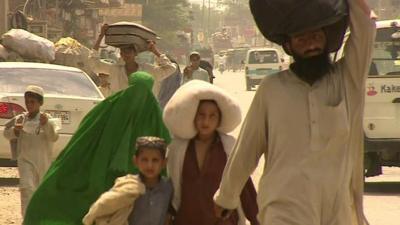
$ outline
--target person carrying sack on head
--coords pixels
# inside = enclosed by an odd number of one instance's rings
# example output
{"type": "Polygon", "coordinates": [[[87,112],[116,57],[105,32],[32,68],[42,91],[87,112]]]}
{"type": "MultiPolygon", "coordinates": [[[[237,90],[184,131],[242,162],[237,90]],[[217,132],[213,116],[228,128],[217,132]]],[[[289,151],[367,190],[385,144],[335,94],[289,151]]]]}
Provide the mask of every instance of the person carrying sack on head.
{"type": "MultiPolygon", "coordinates": [[[[364,0],[348,0],[350,25],[350,35],[345,44],[345,57],[336,63],[330,61],[329,52],[338,50],[331,46],[332,37],[338,34],[331,34],[326,26],[310,28],[299,33],[287,34],[286,41],[282,42],[284,48],[295,60],[290,69],[265,78],[256,93],[243,125],[237,142],[225,168],[219,191],[214,197],[216,214],[220,217],[239,205],[240,193],[248,178],[258,165],[259,159],[263,156],[265,160],[264,170],[259,185],[258,202],[260,223],[266,225],[364,225],[366,221],[363,211],[363,131],[362,127],[366,78],[371,61],[371,55],[376,32],[375,22],[370,18],[370,9],[364,0]]],[[[255,19],[260,27],[266,14],[261,13],[267,9],[267,0],[251,0],[250,5],[255,19]]],[[[286,20],[289,25],[298,21],[286,20]]],[[[309,3],[312,1],[308,0],[301,3],[309,3]]],[[[329,1],[318,1],[323,4],[329,1]]],[[[277,4],[285,1],[276,1],[277,4]]]]}

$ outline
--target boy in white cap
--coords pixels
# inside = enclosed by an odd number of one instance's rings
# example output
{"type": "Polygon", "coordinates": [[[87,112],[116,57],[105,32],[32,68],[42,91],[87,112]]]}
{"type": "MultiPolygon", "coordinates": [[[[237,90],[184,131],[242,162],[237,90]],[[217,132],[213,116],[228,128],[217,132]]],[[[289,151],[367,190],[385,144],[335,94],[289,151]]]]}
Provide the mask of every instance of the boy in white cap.
{"type": "Polygon", "coordinates": [[[4,136],[10,140],[17,140],[17,150],[18,168],[20,179],[21,205],[22,213],[23,216],[25,214],[25,210],[33,193],[39,185],[41,180],[51,163],[53,143],[58,140],[57,126],[53,119],[51,121],[51,116],[40,111],[40,108],[43,104],[44,97],[43,88],[34,85],[28,86],[24,95],[27,112],[16,116],[9,122],[4,131],[4,136]]]}
{"type": "Polygon", "coordinates": [[[189,56],[190,63],[184,70],[183,83],[186,83],[191,80],[202,80],[208,82],[210,82],[210,77],[207,71],[201,68],[200,67],[200,63],[201,57],[199,53],[197,52],[191,52],[189,56]]]}

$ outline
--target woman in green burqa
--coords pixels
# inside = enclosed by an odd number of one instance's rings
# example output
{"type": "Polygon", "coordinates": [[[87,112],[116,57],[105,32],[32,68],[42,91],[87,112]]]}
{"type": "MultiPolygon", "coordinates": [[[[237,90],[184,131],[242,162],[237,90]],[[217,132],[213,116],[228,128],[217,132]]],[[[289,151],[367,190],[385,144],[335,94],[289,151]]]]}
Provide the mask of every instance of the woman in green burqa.
{"type": "Polygon", "coordinates": [[[24,225],[82,225],[82,219],[89,209],[92,203],[104,192],[111,188],[116,178],[130,173],[137,174],[137,169],[131,164],[131,159],[135,151],[134,144],[137,138],[141,136],[155,136],[163,138],[169,143],[170,139],[168,131],[163,123],[161,111],[158,103],[151,91],[154,80],[151,75],[144,72],[137,72],[129,76],[130,87],[115,94],[106,99],[89,112],[68,144],[49,169],[38,189],[33,196],[27,209],[24,221],[24,225]]]}

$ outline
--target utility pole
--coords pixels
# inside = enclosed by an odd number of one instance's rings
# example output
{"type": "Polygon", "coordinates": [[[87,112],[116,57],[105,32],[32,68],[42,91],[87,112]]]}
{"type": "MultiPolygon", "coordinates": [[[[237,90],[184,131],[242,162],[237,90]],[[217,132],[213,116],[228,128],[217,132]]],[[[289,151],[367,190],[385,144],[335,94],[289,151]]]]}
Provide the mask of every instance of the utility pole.
{"type": "Polygon", "coordinates": [[[204,32],[204,21],[205,7],[205,0],[203,0],[202,7],[202,18],[201,22],[202,32],[204,32]]]}
{"type": "Polygon", "coordinates": [[[8,31],[8,23],[9,25],[8,18],[9,4],[9,0],[0,0],[0,35],[8,31]]]}
{"type": "Polygon", "coordinates": [[[205,37],[207,37],[206,41],[207,39],[206,43],[208,44],[208,40],[210,36],[210,21],[211,11],[211,7],[210,0],[208,0],[208,14],[207,29],[207,36],[205,37]]]}

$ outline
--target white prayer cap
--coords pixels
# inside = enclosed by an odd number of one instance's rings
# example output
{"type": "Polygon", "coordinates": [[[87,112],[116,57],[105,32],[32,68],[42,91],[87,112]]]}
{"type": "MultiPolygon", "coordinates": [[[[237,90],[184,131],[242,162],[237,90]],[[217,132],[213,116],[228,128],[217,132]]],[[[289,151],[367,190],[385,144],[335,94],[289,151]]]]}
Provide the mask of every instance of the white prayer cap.
{"type": "Polygon", "coordinates": [[[190,53],[189,56],[190,57],[194,55],[196,55],[200,57],[200,53],[196,51],[194,51],[190,53]]]}
{"type": "Polygon", "coordinates": [[[44,93],[43,88],[42,88],[38,86],[32,85],[30,85],[26,88],[26,92],[24,93],[29,92],[34,93],[39,95],[43,97],[44,97],[44,93]]]}

